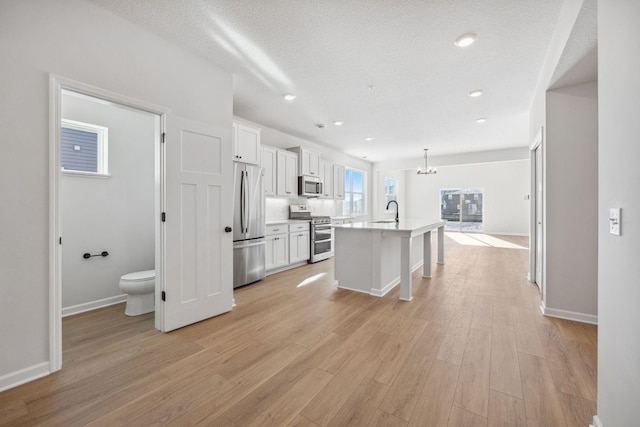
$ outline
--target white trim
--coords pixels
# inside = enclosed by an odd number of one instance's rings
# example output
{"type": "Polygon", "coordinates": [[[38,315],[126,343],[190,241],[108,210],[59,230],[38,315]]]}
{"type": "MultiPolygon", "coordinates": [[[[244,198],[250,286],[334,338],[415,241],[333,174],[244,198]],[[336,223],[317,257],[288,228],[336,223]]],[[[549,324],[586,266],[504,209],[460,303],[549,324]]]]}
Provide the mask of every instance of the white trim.
{"type": "Polygon", "coordinates": [[[275,274],[292,269],[293,268],[299,267],[307,264],[308,262],[309,261],[305,260],[296,263],[278,267],[266,271],[266,276],[269,276],[275,274]]]}
{"type": "Polygon", "coordinates": [[[400,277],[398,277],[393,280],[386,285],[381,289],[372,289],[370,293],[369,294],[373,296],[379,297],[383,297],[384,296],[396,286],[401,283],[400,282],[400,277]]]}
{"type": "Polygon", "coordinates": [[[544,154],[544,128],[540,127],[529,148],[530,156],[530,196],[529,194],[530,208],[529,241],[529,267],[528,280],[537,285],[541,293],[541,297],[542,301],[546,300],[546,294],[545,281],[546,273],[544,245],[546,225],[544,206],[544,199],[546,192],[546,183],[544,173],[544,154]],[[536,189],[537,182],[536,175],[537,171],[536,158],[536,149],[541,148],[542,166],[541,164],[542,176],[541,178],[543,191],[542,207],[542,242],[537,242],[537,205],[536,201],[537,187],[536,189]],[[536,262],[538,245],[542,245],[542,255],[540,272],[542,277],[537,277],[537,267],[536,262]]]}
{"type": "Polygon", "coordinates": [[[128,295],[124,294],[114,296],[89,302],[67,307],[62,308],[62,317],[65,317],[85,312],[90,311],[109,306],[122,303],[127,301],[127,296],[128,295]]]}
{"type": "Polygon", "coordinates": [[[48,375],[52,372],[49,369],[49,362],[44,362],[13,372],[12,372],[0,377],[0,392],[7,390],[48,375]]]}
{"type": "Polygon", "coordinates": [[[543,315],[545,316],[558,318],[585,323],[596,325],[598,324],[598,316],[594,315],[576,312],[569,311],[558,309],[549,308],[545,306],[544,302],[541,302],[540,309],[543,315]]]}
{"type": "Polygon", "coordinates": [[[67,170],[63,168],[61,168],[62,175],[81,177],[86,178],[90,178],[107,179],[111,177],[111,175],[107,173],[101,173],[82,171],[71,170],[67,170]]]}
{"type": "Polygon", "coordinates": [[[592,427],[604,427],[599,418],[596,414],[593,418],[593,423],[592,427]]]}
{"type": "MultiPolygon", "coordinates": [[[[107,103],[112,103],[158,115],[160,128],[156,130],[155,140],[160,141],[160,133],[165,132],[166,126],[166,116],[170,113],[169,109],[80,82],[49,73],[49,222],[49,354],[48,371],[42,375],[60,370],[62,366],[62,310],[61,247],[58,241],[61,237],[60,212],[60,178],[62,174],[60,167],[60,151],[61,96],[64,89],[72,92],[97,98],[107,103]]],[[[163,246],[163,233],[160,220],[160,213],[163,205],[164,193],[163,173],[164,163],[161,144],[157,143],[155,154],[155,202],[156,254],[155,258],[156,272],[156,301],[160,300],[160,290],[164,288],[163,246]]],[[[155,321],[156,328],[162,330],[162,320],[163,316],[162,305],[156,304],[155,321]]]]}

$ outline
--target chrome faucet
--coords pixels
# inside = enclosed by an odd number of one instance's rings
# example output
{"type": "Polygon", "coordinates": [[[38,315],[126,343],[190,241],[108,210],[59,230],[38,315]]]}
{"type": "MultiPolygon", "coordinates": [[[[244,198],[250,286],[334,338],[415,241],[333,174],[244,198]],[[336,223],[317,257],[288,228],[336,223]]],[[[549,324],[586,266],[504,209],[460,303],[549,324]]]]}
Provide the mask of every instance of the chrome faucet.
{"type": "Polygon", "coordinates": [[[395,222],[398,223],[399,221],[399,206],[396,200],[391,200],[387,203],[386,210],[389,210],[389,207],[391,203],[395,203],[396,207],[396,211],[395,222]]]}

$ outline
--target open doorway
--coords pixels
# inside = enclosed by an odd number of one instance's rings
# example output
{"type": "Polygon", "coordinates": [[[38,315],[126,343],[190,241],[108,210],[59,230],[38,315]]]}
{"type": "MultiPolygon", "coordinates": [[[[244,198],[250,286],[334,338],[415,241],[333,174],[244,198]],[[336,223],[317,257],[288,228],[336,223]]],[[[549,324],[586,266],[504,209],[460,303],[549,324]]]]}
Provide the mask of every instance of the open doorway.
{"type": "MultiPolygon", "coordinates": [[[[62,98],[65,91],[79,98],[91,97],[99,104],[111,104],[153,117],[153,198],[154,202],[153,217],[146,220],[154,226],[155,304],[155,328],[167,332],[230,311],[233,306],[232,269],[232,213],[225,201],[231,199],[233,187],[231,144],[231,119],[228,127],[195,121],[168,114],[166,109],[75,81],[51,75],[50,80],[51,99],[50,112],[50,291],[49,305],[50,372],[58,371],[62,365],[62,270],[64,232],[61,212],[62,174],[61,154],[62,98]]],[[[94,248],[80,249],[82,260],[98,262],[83,265],[95,267],[100,264],[92,255],[101,255],[109,250],[98,242],[94,248]]],[[[108,168],[96,166],[94,171],[78,171],[74,173],[95,173],[94,179],[111,179],[107,177],[98,178],[99,172],[112,167],[113,162],[108,160],[108,168]]],[[[135,201],[115,206],[122,210],[135,209],[135,201]]],[[[121,249],[104,257],[111,260],[126,250],[121,249]]],[[[82,152],[81,143],[77,150],[72,142],[69,150],[82,152]]],[[[99,207],[108,203],[98,199],[99,207]]],[[[136,270],[141,267],[131,265],[126,267],[136,270]]],[[[101,159],[98,153],[91,162],[101,159]]]]}
{"type": "Polygon", "coordinates": [[[544,260],[544,223],[543,219],[544,215],[543,204],[544,199],[543,168],[544,160],[542,139],[543,141],[543,132],[541,127],[530,147],[531,182],[530,211],[530,259],[529,280],[537,285],[541,293],[541,297],[544,301],[545,296],[545,292],[543,280],[544,276],[543,272],[544,260]]]}
{"type": "MultiPolygon", "coordinates": [[[[50,237],[51,241],[50,330],[50,371],[60,370],[62,363],[62,317],[126,301],[127,296],[119,287],[119,276],[143,269],[162,271],[161,243],[162,235],[160,217],[162,198],[161,142],[166,112],[161,108],[67,79],[51,76],[50,134],[51,138],[50,171],[51,193],[50,237]]],[[[163,278],[161,273],[156,275],[156,288],[152,295],[156,301],[163,278]]]]}
{"type": "MultiPolygon", "coordinates": [[[[127,301],[127,295],[119,285],[121,276],[137,272],[155,271],[155,199],[155,148],[160,128],[160,115],[103,100],[95,97],[64,89],[61,95],[60,152],[60,225],[64,243],[62,247],[62,313],[63,317],[127,301]]],[[[148,311],[153,309],[153,290],[147,294],[141,294],[134,297],[147,302],[148,311]]],[[[139,310],[128,314],[145,314],[139,310]]],[[[152,284],[154,276],[149,278],[148,283],[152,284]]]]}

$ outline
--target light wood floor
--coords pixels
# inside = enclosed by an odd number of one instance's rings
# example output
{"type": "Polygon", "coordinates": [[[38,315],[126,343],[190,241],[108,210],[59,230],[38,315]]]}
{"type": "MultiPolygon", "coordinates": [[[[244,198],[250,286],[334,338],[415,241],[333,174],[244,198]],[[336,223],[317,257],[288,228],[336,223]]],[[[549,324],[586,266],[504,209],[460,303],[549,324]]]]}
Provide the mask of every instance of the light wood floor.
{"type": "Polygon", "coordinates": [[[237,307],[227,314],[166,334],[154,330],[152,315],[126,318],[122,304],[64,319],[64,367],[60,372],[0,394],[0,425],[121,426],[149,425],[274,426],[587,426],[595,413],[597,327],[540,316],[538,289],[526,280],[528,254],[526,238],[496,236],[516,248],[464,245],[447,238],[447,264],[435,267],[433,279],[424,279],[414,272],[414,301],[400,302],[398,287],[383,299],[336,289],[331,260],[277,274],[235,292],[237,307]]]}

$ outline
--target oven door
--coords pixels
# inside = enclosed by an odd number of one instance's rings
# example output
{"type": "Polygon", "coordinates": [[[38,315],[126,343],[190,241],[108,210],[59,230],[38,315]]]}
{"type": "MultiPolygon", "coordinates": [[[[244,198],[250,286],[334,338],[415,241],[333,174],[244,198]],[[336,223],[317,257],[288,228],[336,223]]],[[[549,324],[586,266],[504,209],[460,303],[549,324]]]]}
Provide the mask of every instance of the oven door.
{"type": "Polygon", "coordinates": [[[322,241],[331,240],[332,236],[332,228],[330,224],[322,225],[315,225],[312,227],[313,233],[312,237],[311,237],[313,241],[322,241]]]}

